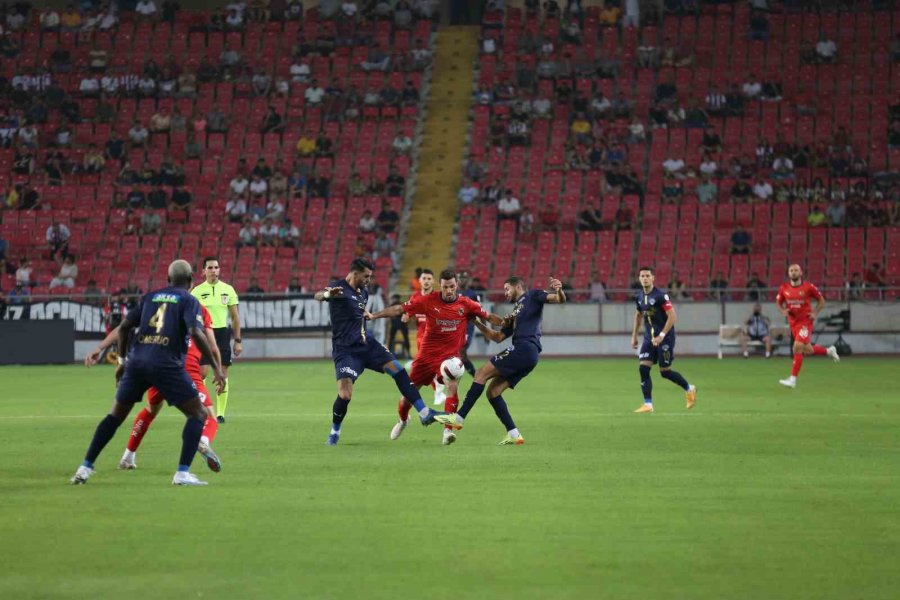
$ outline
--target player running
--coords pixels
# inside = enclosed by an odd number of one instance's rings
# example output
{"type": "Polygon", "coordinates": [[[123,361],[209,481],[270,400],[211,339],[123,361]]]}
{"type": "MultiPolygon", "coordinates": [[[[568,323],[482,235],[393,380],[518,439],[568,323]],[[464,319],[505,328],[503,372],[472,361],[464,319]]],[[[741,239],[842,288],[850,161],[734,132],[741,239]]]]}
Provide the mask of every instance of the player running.
{"type": "MultiPolygon", "coordinates": [[[[486,312],[480,304],[458,293],[458,280],[454,270],[444,270],[439,275],[440,294],[415,295],[403,305],[395,305],[373,314],[366,313],[367,319],[393,318],[403,313],[407,314],[424,315],[425,321],[418,326],[427,331],[410,373],[410,380],[417,389],[436,379],[447,386],[447,397],[443,408],[448,412],[455,412],[458,406],[458,380],[444,379],[441,372],[441,364],[447,359],[459,356],[466,337],[467,326],[469,319],[477,316],[499,326],[502,321],[501,317],[486,312]]],[[[401,397],[398,407],[399,421],[392,429],[390,439],[398,439],[409,423],[410,402],[401,397]]],[[[446,425],[441,443],[448,446],[457,439],[452,427],[446,425]]]]}
{"type": "Polygon", "coordinates": [[[333,405],[333,422],[331,432],[327,440],[327,445],[336,445],[339,440],[342,423],[345,417],[351,400],[354,383],[366,368],[379,372],[386,372],[392,376],[399,391],[417,410],[422,424],[427,426],[434,422],[435,416],[441,414],[425,406],[417,389],[412,384],[406,371],[391,352],[372,338],[366,328],[365,308],[368,298],[367,288],[375,266],[367,259],[357,258],[351,264],[350,271],[344,279],[333,281],[331,285],[315,294],[315,300],[329,302],[332,333],[332,353],[336,374],[338,394],[333,405]]]}
{"type": "Polygon", "coordinates": [[[185,355],[189,336],[212,365],[217,390],[224,386],[224,375],[219,361],[212,351],[203,328],[203,319],[200,304],[189,292],[193,275],[190,263],[178,259],[168,266],[168,286],[145,295],[134,309],[130,310],[121,324],[118,335],[118,348],[127,359],[121,361],[116,371],[117,390],[115,401],[110,412],[98,425],[83,462],[71,479],[71,484],[84,484],[94,473],[94,463],[133,407],[150,387],[156,387],[164,396],[169,404],[177,407],[187,417],[182,435],[182,448],[178,468],[173,479],[175,485],[206,485],[188,470],[197,451],[207,415],[194,384],[184,369],[185,355]],[[129,343],[133,337],[134,346],[129,354],[129,343]]]}
{"type": "Polygon", "coordinates": [[[828,355],[837,363],[840,359],[835,346],[826,347],[810,343],[815,319],[827,303],[814,284],[802,280],[802,268],[797,264],[791,264],[788,269],[789,282],[781,284],[776,297],[776,307],[788,320],[793,339],[793,363],[790,377],[778,381],[781,385],[795,389],[797,376],[801,369],[805,355],[828,355]],[[811,307],[811,299],[816,299],[816,307],[811,307]]]}
{"type": "MultiPolygon", "coordinates": [[[[234,334],[234,357],[239,357],[242,351],[241,326],[238,308],[239,298],[233,287],[219,279],[220,265],[217,258],[212,256],[203,258],[203,274],[206,281],[194,287],[191,293],[211,314],[216,342],[221,358],[221,363],[226,376],[224,389],[216,397],[216,415],[219,423],[224,423],[227,404],[231,387],[227,378],[229,369],[232,363],[232,354],[231,339],[234,334]],[[229,318],[232,324],[229,328],[229,318]]],[[[205,380],[208,370],[208,362],[201,360],[201,373],[205,380]]]]}
{"type": "Polygon", "coordinates": [[[489,340],[499,343],[512,336],[512,345],[493,357],[476,371],[473,384],[468,391],[464,402],[458,413],[438,416],[434,420],[455,429],[461,429],[465,419],[490,381],[487,391],[487,397],[497,416],[507,430],[507,435],[498,445],[524,445],[524,440],[516,426],[501,395],[507,388],[512,389],[536,367],[542,347],[540,342],[543,308],[546,303],[566,303],[566,295],[559,280],[551,278],[549,284],[550,292],[537,289],[526,291],[524,282],[521,278],[513,276],[504,281],[505,299],[515,305],[512,313],[503,319],[501,331],[495,331],[476,319],[475,324],[489,340]]]}
{"type": "MultiPolygon", "coordinates": [[[[210,469],[218,473],[221,469],[221,462],[210,446],[218,430],[218,424],[209,394],[200,370],[201,353],[189,338],[184,368],[197,388],[201,400],[207,412],[207,416],[198,449],[205,458],[210,469]]],[[[121,470],[136,470],[136,453],[144,436],[163,407],[164,398],[157,388],[153,387],[148,391],[148,406],[140,411],[134,421],[124,454],[118,465],[121,470]]],[[[114,344],[118,336],[118,326],[85,358],[85,364],[88,368],[99,361],[104,350],[114,344]]],[[[219,354],[212,326],[212,321],[208,311],[201,305],[204,322],[204,331],[213,354],[218,358],[219,354]]]]}
{"type": "MultiPolygon", "coordinates": [[[[424,268],[418,276],[419,289],[411,295],[410,300],[430,295],[434,290],[434,275],[432,269],[424,268]]],[[[416,356],[418,356],[424,344],[426,333],[426,316],[423,314],[411,314],[404,312],[401,317],[405,323],[414,315],[417,324],[416,333],[417,344],[416,356]]],[[[444,404],[447,396],[442,383],[436,377],[430,384],[435,391],[434,398],[435,405],[440,405],[444,404]]],[[[409,360],[406,365],[407,370],[411,368],[413,361],[409,360]]]]}
{"type": "Polygon", "coordinates": [[[682,375],[671,368],[674,357],[676,337],[674,328],[677,318],[674,308],[667,294],[655,287],[655,277],[651,267],[640,267],[638,278],[642,289],[635,296],[636,310],[631,340],[632,348],[638,349],[638,331],[642,321],[644,325],[644,339],[639,351],[639,368],[644,404],[633,412],[638,413],[653,413],[652,382],[650,375],[652,365],[658,363],[661,377],[671,381],[685,390],[686,409],[692,409],[696,401],[696,387],[688,383],[682,375]]]}

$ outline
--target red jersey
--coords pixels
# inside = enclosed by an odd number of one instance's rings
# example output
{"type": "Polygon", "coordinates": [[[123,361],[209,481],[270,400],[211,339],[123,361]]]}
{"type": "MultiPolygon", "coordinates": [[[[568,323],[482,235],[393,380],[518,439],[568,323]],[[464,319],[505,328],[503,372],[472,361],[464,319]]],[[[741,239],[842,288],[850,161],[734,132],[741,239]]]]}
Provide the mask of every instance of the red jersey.
{"type": "Polygon", "coordinates": [[[780,287],[776,298],[776,302],[779,306],[786,305],[788,310],[789,321],[803,320],[807,320],[811,319],[812,311],[812,300],[821,300],[823,296],[816,287],[811,283],[804,281],[795,286],[788,282],[783,283],[780,287]]]}
{"type": "MultiPolygon", "coordinates": [[[[417,347],[419,352],[423,346],[426,330],[426,319],[425,314],[418,314],[412,315],[410,315],[415,317],[417,324],[416,337],[417,335],[417,347]]],[[[419,290],[416,290],[411,296],[409,302],[412,302],[417,299],[425,297],[434,293],[424,294],[419,290]]]]}
{"type": "Polygon", "coordinates": [[[427,331],[427,335],[419,351],[419,356],[429,356],[440,357],[457,355],[465,342],[469,315],[475,315],[484,319],[488,319],[488,314],[478,302],[460,295],[452,302],[445,302],[438,291],[427,295],[415,295],[402,305],[404,310],[409,315],[422,315],[426,326],[420,328],[427,331]]]}
{"type": "MultiPolygon", "coordinates": [[[[188,339],[188,348],[185,359],[185,370],[190,373],[199,373],[200,369],[200,361],[202,357],[201,353],[192,339],[188,339]]],[[[212,328],[212,321],[211,316],[207,309],[202,304],[201,306],[204,323],[204,328],[212,328]]]]}

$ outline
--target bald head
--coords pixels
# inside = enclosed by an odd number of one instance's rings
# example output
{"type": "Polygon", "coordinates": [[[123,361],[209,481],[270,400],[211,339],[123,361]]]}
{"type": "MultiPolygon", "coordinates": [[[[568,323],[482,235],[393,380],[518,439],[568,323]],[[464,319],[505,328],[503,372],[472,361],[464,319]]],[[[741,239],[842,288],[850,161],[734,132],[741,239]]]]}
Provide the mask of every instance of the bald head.
{"type": "Polygon", "coordinates": [[[189,287],[192,282],[192,278],[193,274],[191,264],[184,260],[179,259],[172,262],[168,268],[168,280],[171,285],[178,286],[189,287]]]}
{"type": "Polygon", "coordinates": [[[799,264],[791,264],[788,269],[788,275],[790,280],[795,284],[801,280],[802,276],[802,270],[799,264]]]}

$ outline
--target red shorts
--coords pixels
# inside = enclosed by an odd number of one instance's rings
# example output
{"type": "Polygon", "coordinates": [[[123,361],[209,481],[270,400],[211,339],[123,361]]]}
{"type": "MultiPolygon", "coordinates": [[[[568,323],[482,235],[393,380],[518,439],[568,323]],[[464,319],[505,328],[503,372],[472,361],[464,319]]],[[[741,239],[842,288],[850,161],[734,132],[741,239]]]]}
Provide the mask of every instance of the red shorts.
{"type": "MultiPolygon", "coordinates": [[[[187,370],[187,371],[195,385],[199,396],[204,406],[211,407],[212,405],[208,390],[203,379],[198,371],[187,370]]],[[[151,405],[156,405],[166,400],[155,387],[151,387],[148,392],[148,403],[151,405]]]]}
{"type": "Polygon", "coordinates": [[[413,363],[411,371],[409,375],[411,381],[415,386],[419,387],[431,385],[436,376],[439,383],[443,384],[444,382],[440,373],[440,366],[444,359],[436,361],[431,360],[425,361],[417,358],[413,363]]]}
{"type": "Polygon", "coordinates": [[[794,341],[797,343],[808,344],[810,343],[813,330],[813,321],[809,318],[803,318],[795,320],[790,320],[789,323],[794,341]]]}

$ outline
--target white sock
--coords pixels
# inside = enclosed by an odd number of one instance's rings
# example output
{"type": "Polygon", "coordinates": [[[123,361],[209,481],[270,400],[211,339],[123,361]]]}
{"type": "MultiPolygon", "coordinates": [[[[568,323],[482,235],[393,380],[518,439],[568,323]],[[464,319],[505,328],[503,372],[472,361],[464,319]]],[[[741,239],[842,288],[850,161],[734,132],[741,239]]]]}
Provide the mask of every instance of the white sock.
{"type": "Polygon", "coordinates": [[[793,375],[790,375],[788,379],[790,382],[795,383],[797,378],[793,375]]]}
{"type": "Polygon", "coordinates": [[[745,351],[744,353],[743,351],[743,356],[745,357],[749,357],[749,353],[745,351]]]}
{"type": "Polygon", "coordinates": [[[340,435],[340,431],[333,428],[331,430],[331,434],[333,434],[340,435]]]}
{"type": "Polygon", "coordinates": [[[122,461],[123,460],[133,462],[135,457],[136,453],[126,449],[123,455],[122,461]]]}
{"type": "Polygon", "coordinates": [[[205,445],[209,445],[209,441],[210,442],[208,437],[204,435],[205,436],[201,436],[200,443],[205,445]]]}
{"type": "Polygon", "coordinates": [[[768,352],[765,353],[765,357],[768,358],[771,356],[771,352],[766,351],[768,352]]]}
{"type": "Polygon", "coordinates": [[[423,418],[427,417],[430,413],[430,409],[426,407],[418,411],[418,414],[423,418]]]}
{"type": "Polygon", "coordinates": [[[512,438],[517,440],[520,436],[520,434],[517,428],[508,431],[508,435],[512,438]]]}

